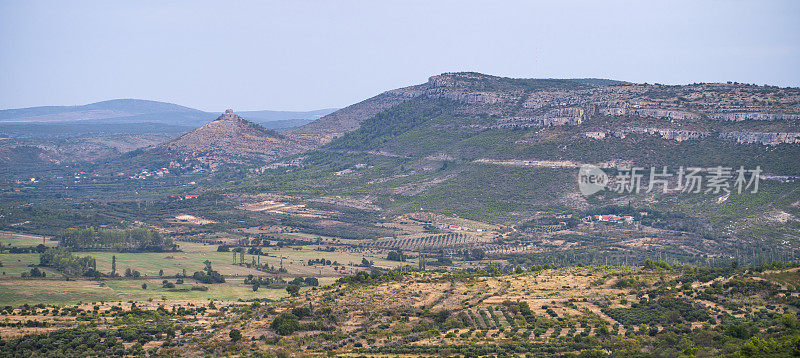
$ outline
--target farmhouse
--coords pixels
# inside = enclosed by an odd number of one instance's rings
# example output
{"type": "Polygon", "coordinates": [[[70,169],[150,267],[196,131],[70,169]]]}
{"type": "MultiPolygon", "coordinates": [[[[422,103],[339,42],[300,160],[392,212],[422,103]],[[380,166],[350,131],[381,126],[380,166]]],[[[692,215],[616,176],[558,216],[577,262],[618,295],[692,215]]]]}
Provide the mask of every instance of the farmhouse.
{"type": "Polygon", "coordinates": [[[612,214],[605,215],[594,215],[595,220],[605,222],[622,223],[631,224],[634,222],[634,218],[631,216],[619,216],[612,214]]]}

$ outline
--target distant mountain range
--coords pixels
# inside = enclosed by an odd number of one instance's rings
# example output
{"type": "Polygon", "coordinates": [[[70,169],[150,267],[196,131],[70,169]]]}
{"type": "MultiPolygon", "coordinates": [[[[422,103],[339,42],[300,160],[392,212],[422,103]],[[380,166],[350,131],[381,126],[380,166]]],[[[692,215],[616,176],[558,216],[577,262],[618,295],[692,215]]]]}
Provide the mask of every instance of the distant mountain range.
{"type": "MultiPolygon", "coordinates": [[[[134,123],[146,123],[195,128],[209,122],[218,116],[218,113],[211,113],[170,103],[146,100],[130,99],[117,99],[76,106],[50,106],[0,110],[0,133],[25,134],[25,129],[14,124],[57,125],[57,128],[99,125],[103,126],[122,125],[134,123]]],[[[242,116],[269,129],[283,130],[309,123],[337,109],[322,109],[310,111],[275,111],[267,110],[241,112],[242,116]]]]}
{"type": "MultiPolygon", "coordinates": [[[[679,162],[705,163],[712,152],[731,158],[733,152],[744,151],[741,158],[776,156],[774,149],[758,155],[751,147],[726,147],[752,143],[767,146],[800,143],[799,89],[737,84],[697,84],[681,86],[637,84],[605,79],[517,79],[465,72],[434,75],[426,83],[387,91],[339,110],[329,109],[302,112],[280,111],[244,111],[235,117],[262,128],[283,132],[282,141],[269,140],[269,147],[242,145],[267,150],[262,159],[318,148],[391,154],[408,157],[450,158],[456,160],[508,161],[521,160],[563,160],[579,162],[613,162],[617,163],[660,162],[672,157],[679,162]],[[686,147],[685,143],[698,144],[719,143],[726,148],[691,151],[699,145],[686,147]],[[662,141],[661,148],[648,151],[637,142],[662,141]]],[[[53,137],[101,136],[158,134],[174,138],[191,131],[192,137],[211,148],[214,138],[231,138],[241,131],[231,127],[232,132],[221,137],[219,132],[210,133],[192,130],[214,120],[219,115],[173,104],[144,100],[122,99],[77,106],[39,107],[0,111],[0,134],[12,138],[25,138],[25,131],[53,137]]],[[[799,170],[780,159],[764,165],[776,172],[795,175],[799,170]]],[[[208,154],[195,148],[192,155],[202,157],[208,154]]],[[[216,161],[225,161],[224,156],[215,155],[216,161]]]]}
{"type": "Polygon", "coordinates": [[[298,146],[284,139],[276,133],[307,124],[335,110],[325,109],[310,111],[246,111],[241,114],[250,121],[236,117],[248,123],[245,128],[259,128],[255,132],[239,130],[237,126],[216,126],[219,113],[210,113],[174,104],[147,100],[119,99],[77,106],[53,106],[0,110],[0,173],[28,173],[56,163],[110,159],[139,148],[154,147],[180,137],[174,142],[175,148],[196,148],[208,143],[208,148],[229,150],[196,153],[200,158],[215,163],[228,159],[237,163],[247,157],[266,159],[274,158],[276,154],[297,150],[298,146]],[[217,147],[208,140],[202,140],[207,136],[215,139],[228,138],[224,145],[217,147]],[[250,149],[263,150],[270,153],[258,154],[250,149]],[[238,136],[250,133],[240,141],[233,140],[238,136]],[[239,150],[234,143],[242,144],[244,150],[239,150]],[[227,135],[220,134],[223,129],[231,131],[227,135]],[[182,144],[198,141],[189,147],[182,144]],[[276,152],[269,152],[269,148],[274,148],[276,152]]]}
{"type": "MultiPolygon", "coordinates": [[[[103,175],[132,168],[148,169],[169,168],[171,176],[216,174],[247,179],[237,183],[239,192],[293,195],[300,197],[365,202],[388,213],[431,211],[483,221],[515,225],[535,217],[538,213],[568,210],[577,212],[609,206],[633,211],[642,210],[661,217],[663,227],[697,234],[718,242],[763,240],[768,237],[748,227],[771,232],[770,240],[796,234],[796,227],[781,222],[782,212],[800,218],[800,191],[795,181],[800,172],[800,89],[730,83],[704,83],[685,85],[641,84],[599,79],[516,79],[464,72],[435,75],[425,83],[387,91],[318,118],[324,111],[304,112],[310,122],[278,133],[257,123],[264,120],[291,121],[292,113],[263,111],[214,115],[174,105],[146,102],[137,107],[126,101],[58,109],[4,111],[1,118],[66,118],[65,113],[87,113],[83,122],[122,121],[138,116],[153,118],[194,118],[202,123],[169,138],[122,141],[114,137],[99,143],[84,140],[68,142],[72,150],[59,143],[16,143],[14,148],[0,146],[0,172],[29,174],[29,168],[38,163],[62,163],[82,158],[78,153],[102,153],[86,156],[103,175]],[[655,192],[626,195],[610,190],[584,197],[577,186],[577,172],[584,163],[609,170],[609,177],[617,176],[619,168],[643,167],[645,179],[651,168],[668,168],[673,174],[681,168],[760,168],[764,176],[760,192],[737,195],[703,192],[696,195],[655,192]],[[17,171],[12,166],[21,162],[33,164],[17,171]]],[[[675,187],[678,176],[673,176],[670,187],[675,187]]]]}
{"type": "MultiPolygon", "coordinates": [[[[411,162],[401,165],[406,169],[444,162],[460,163],[461,167],[485,170],[488,163],[500,171],[529,167],[571,168],[580,163],[607,165],[739,166],[760,167],[776,175],[800,175],[800,167],[791,158],[800,153],[800,89],[738,84],[697,84],[678,86],[639,84],[603,79],[514,79],[475,73],[445,73],[430,78],[426,83],[388,91],[324,116],[307,124],[281,132],[281,140],[250,135],[236,140],[237,133],[245,133],[236,126],[216,127],[215,131],[199,130],[191,132],[191,145],[181,152],[185,159],[208,159],[211,152],[215,163],[239,163],[241,151],[229,147],[234,143],[245,150],[248,157],[266,160],[316,149],[328,153],[329,165],[339,167],[357,153],[404,159],[411,162]],[[224,154],[236,153],[229,161],[224,154]]],[[[243,112],[242,118],[286,118],[291,115],[284,112],[243,112]]],[[[434,182],[453,179],[445,173],[434,174],[434,182]]],[[[572,198],[561,196],[549,200],[572,204],[572,198]]],[[[550,192],[574,195],[555,188],[550,192]]],[[[409,188],[399,187],[392,190],[402,192],[409,188]]],[[[404,178],[409,173],[395,173],[404,178]]]]}

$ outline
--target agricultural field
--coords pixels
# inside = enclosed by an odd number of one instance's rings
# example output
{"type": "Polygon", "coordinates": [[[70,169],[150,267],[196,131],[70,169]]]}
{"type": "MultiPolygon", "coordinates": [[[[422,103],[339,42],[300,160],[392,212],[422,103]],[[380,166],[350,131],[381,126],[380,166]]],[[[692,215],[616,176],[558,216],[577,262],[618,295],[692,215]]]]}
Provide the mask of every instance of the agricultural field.
{"type": "Polygon", "coordinates": [[[71,280],[63,291],[84,292],[89,299],[74,303],[54,302],[37,305],[9,306],[1,310],[3,351],[36,341],[46,331],[50,337],[88,337],[96,334],[105,343],[72,348],[66,341],[65,352],[96,354],[110,351],[139,354],[180,355],[284,355],[291,351],[302,356],[432,356],[533,355],[537,356],[604,355],[624,356],[645,353],[658,356],[772,356],[791,351],[800,334],[800,298],[797,291],[786,287],[785,279],[797,276],[797,268],[703,269],[657,263],[650,268],[602,266],[553,268],[535,267],[507,272],[498,269],[454,272],[389,270],[382,273],[361,273],[327,281],[289,296],[276,290],[260,290],[253,296],[225,284],[207,292],[173,294],[153,289],[153,297],[131,293],[133,281],[109,281],[105,289],[128,293],[123,300],[104,300],[104,296],[91,294],[95,288],[71,280]]]}
{"type": "Polygon", "coordinates": [[[274,300],[288,295],[285,289],[264,287],[254,292],[252,285],[244,282],[248,276],[266,276],[291,280],[295,277],[316,277],[321,284],[333,282],[336,278],[356,272],[363,259],[369,260],[377,267],[393,268],[400,264],[370,251],[346,252],[320,252],[316,246],[278,247],[264,248],[264,254],[256,255],[217,251],[220,245],[195,242],[178,242],[179,252],[129,252],[85,251],[74,253],[78,256],[88,256],[94,259],[95,269],[106,276],[92,279],[67,275],[53,268],[40,266],[40,255],[37,246],[43,243],[47,248],[56,247],[58,243],[42,236],[4,232],[0,238],[0,263],[2,263],[0,279],[0,306],[23,303],[30,304],[55,304],[60,305],[94,301],[160,300],[217,300],[226,301],[249,300],[274,300]],[[202,271],[208,263],[226,279],[224,283],[206,285],[191,278],[194,272],[202,271]],[[308,261],[320,258],[341,263],[335,271],[330,265],[308,265],[308,261]],[[262,271],[248,264],[253,262],[286,270],[276,274],[262,271]],[[165,280],[175,283],[178,278],[185,282],[169,288],[162,287],[165,280]],[[29,274],[35,268],[45,277],[33,277],[29,274]],[[137,277],[129,277],[124,274],[128,270],[137,272],[137,277]],[[115,264],[117,276],[109,276],[115,264]],[[204,286],[205,290],[191,289],[204,286]],[[243,256],[245,264],[240,261],[243,256]]]}

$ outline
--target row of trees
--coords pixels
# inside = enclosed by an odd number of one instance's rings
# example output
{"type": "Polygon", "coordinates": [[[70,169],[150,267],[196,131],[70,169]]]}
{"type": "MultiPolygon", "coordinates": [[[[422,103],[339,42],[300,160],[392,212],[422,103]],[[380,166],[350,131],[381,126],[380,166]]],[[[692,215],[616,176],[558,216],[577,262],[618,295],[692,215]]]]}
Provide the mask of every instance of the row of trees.
{"type": "Polygon", "coordinates": [[[255,276],[251,274],[246,277],[244,281],[244,285],[252,285],[253,291],[257,291],[260,287],[275,288],[286,288],[289,293],[293,295],[299,292],[300,287],[305,286],[314,287],[319,286],[319,280],[315,277],[296,277],[292,280],[288,282],[279,277],[275,278],[255,276]],[[292,286],[296,286],[296,290],[292,286]]]}
{"type": "Polygon", "coordinates": [[[143,251],[154,252],[173,251],[178,248],[169,237],[163,237],[157,230],[146,228],[120,229],[101,229],[97,230],[93,228],[77,229],[72,228],[62,231],[56,237],[61,246],[67,247],[76,250],[105,249],[124,251],[143,251]]]}
{"type": "Polygon", "coordinates": [[[321,265],[338,265],[338,261],[332,261],[327,259],[321,258],[317,259],[309,259],[307,263],[308,266],[321,265]]]}
{"type": "Polygon", "coordinates": [[[448,234],[443,234],[414,238],[396,238],[385,241],[375,242],[369,245],[388,248],[417,250],[422,249],[440,248],[465,245],[477,242],[475,237],[461,233],[446,233],[448,234]]]}

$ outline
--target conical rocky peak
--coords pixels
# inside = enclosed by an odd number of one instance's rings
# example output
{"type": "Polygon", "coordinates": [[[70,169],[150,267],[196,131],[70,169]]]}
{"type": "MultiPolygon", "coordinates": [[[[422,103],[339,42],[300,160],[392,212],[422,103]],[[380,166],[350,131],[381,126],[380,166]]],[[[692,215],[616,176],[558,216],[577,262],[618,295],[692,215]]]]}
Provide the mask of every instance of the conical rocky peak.
{"type": "Polygon", "coordinates": [[[217,118],[217,119],[174,140],[159,146],[174,155],[197,158],[202,162],[215,163],[240,163],[247,159],[273,160],[277,157],[298,152],[306,148],[295,141],[287,138],[280,134],[239,117],[232,109],[228,109],[217,118]]]}

